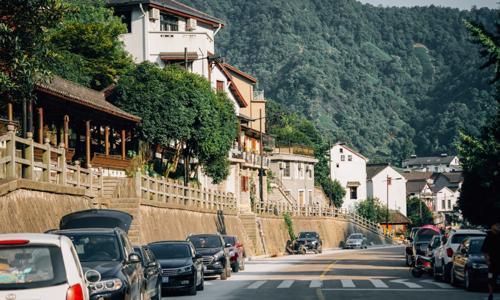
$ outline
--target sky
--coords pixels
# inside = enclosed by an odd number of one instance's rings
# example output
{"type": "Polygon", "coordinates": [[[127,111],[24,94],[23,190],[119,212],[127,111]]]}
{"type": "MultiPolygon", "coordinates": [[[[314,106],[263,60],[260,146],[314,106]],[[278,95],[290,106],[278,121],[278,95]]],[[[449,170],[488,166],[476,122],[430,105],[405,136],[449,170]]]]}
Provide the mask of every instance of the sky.
{"type": "Polygon", "coordinates": [[[357,0],[363,3],[368,3],[376,6],[381,4],[384,6],[427,6],[431,5],[451,7],[463,9],[470,9],[474,4],[478,7],[500,8],[499,4],[500,0],[357,0]]]}

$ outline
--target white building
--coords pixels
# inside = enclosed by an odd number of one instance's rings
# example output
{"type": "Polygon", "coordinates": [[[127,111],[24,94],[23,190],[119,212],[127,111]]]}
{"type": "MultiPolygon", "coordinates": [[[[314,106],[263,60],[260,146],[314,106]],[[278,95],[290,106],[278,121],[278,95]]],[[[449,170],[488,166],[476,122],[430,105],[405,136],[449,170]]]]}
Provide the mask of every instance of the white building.
{"type": "Polygon", "coordinates": [[[407,215],[406,196],[406,185],[407,179],[387,164],[376,164],[372,165],[368,165],[366,169],[367,175],[367,197],[376,198],[383,204],[388,206],[390,210],[399,211],[405,216],[407,215]]]}
{"type": "Polygon", "coordinates": [[[446,186],[441,188],[435,188],[434,191],[434,222],[438,225],[442,224],[445,225],[445,215],[453,212],[453,208],[457,203],[460,193],[459,191],[454,191],[446,186]]]}
{"type": "Polygon", "coordinates": [[[336,143],[330,150],[330,178],[333,180],[338,180],[345,189],[346,193],[342,207],[353,210],[358,202],[367,198],[367,193],[366,185],[367,179],[366,168],[367,158],[350,148],[343,143],[336,143]]]}
{"type": "Polygon", "coordinates": [[[161,66],[169,64],[179,64],[183,66],[187,57],[187,67],[193,72],[210,79],[209,57],[215,54],[214,38],[217,33],[224,25],[223,21],[176,1],[170,0],[108,0],[108,5],[113,7],[116,15],[121,16],[123,21],[127,26],[128,32],[121,37],[125,45],[126,50],[131,54],[136,62],[150,61],[161,66]]]}
{"type": "Polygon", "coordinates": [[[441,156],[433,157],[417,157],[414,155],[409,159],[403,161],[402,165],[404,169],[417,171],[422,172],[433,172],[437,173],[446,172],[455,172],[461,170],[460,159],[456,156],[449,156],[446,154],[442,154],[441,156]]]}

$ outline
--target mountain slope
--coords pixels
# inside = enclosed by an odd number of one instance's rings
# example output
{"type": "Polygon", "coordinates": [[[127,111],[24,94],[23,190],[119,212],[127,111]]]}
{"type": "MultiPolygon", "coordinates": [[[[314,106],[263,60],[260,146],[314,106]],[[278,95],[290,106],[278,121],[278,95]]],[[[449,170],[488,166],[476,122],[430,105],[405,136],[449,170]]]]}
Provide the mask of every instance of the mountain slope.
{"type": "Polygon", "coordinates": [[[387,160],[398,162],[411,154],[426,155],[455,152],[454,143],[460,128],[475,134],[492,111],[491,107],[494,102],[493,89],[488,83],[489,70],[478,71],[481,61],[476,46],[470,43],[462,19],[470,19],[493,25],[495,12],[486,8],[469,12],[437,7],[419,8],[384,8],[361,4],[352,0],[275,0],[271,1],[261,0],[250,1],[240,0],[188,0],[187,4],[226,20],[227,25],[217,36],[218,53],[227,61],[255,75],[259,80],[259,88],[264,89],[268,97],[313,120],[328,139],[346,141],[374,161],[387,160]]]}

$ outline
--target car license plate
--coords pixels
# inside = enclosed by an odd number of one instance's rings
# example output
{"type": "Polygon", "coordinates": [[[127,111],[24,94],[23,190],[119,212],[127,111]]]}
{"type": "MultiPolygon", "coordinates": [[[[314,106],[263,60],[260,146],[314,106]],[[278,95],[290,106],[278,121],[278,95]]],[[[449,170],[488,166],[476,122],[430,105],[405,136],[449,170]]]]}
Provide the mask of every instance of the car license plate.
{"type": "Polygon", "coordinates": [[[168,283],[169,281],[169,277],[162,277],[162,283],[168,283]]]}

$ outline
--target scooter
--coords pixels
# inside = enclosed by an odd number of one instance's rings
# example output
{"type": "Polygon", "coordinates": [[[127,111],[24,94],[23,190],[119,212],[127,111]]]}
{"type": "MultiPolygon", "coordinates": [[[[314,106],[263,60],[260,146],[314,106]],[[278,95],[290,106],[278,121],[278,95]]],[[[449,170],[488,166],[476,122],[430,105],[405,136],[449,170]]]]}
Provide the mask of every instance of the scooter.
{"type": "Polygon", "coordinates": [[[418,255],[415,257],[415,261],[414,266],[411,270],[412,275],[417,278],[420,278],[424,273],[431,274],[432,274],[433,268],[433,261],[431,257],[421,256],[423,255],[418,255]]]}

